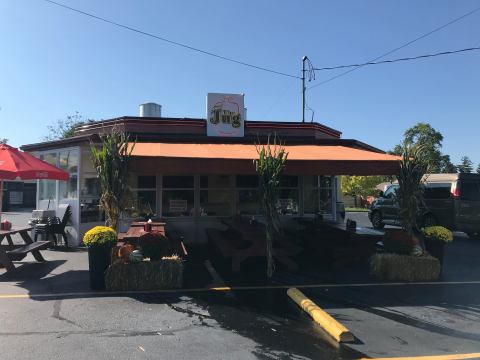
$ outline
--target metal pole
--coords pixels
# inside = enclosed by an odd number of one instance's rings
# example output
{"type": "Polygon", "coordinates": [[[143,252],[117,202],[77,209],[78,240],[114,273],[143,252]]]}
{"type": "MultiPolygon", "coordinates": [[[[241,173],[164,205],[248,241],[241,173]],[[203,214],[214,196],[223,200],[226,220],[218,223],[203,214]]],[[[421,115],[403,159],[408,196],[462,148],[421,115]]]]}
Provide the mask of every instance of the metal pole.
{"type": "Polygon", "coordinates": [[[1,222],[2,215],[3,199],[3,179],[0,179],[0,224],[1,222]]]}
{"type": "Polygon", "coordinates": [[[302,78],[301,76],[302,82],[302,123],[306,122],[305,121],[305,79],[305,62],[307,58],[307,56],[304,56],[302,59],[302,78]]]}

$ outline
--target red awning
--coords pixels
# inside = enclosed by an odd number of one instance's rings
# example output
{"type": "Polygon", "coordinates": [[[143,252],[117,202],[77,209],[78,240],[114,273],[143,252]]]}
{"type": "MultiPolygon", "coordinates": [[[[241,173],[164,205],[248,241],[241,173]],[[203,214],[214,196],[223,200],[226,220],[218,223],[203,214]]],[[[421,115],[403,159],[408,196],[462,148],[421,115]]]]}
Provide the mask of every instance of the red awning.
{"type": "MultiPolygon", "coordinates": [[[[136,143],[132,155],[139,158],[132,163],[136,171],[147,170],[149,166],[161,167],[160,172],[173,174],[198,173],[224,173],[228,174],[243,173],[252,173],[256,172],[252,161],[258,157],[256,146],[251,144],[202,144],[180,143],[136,143]]],[[[286,145],[285,150],[289,153],[285,173],[290,174],[361,175],[385,175],[397,173],[399,162],[399,157],[378,152],[338,145],[286,145]]]]}

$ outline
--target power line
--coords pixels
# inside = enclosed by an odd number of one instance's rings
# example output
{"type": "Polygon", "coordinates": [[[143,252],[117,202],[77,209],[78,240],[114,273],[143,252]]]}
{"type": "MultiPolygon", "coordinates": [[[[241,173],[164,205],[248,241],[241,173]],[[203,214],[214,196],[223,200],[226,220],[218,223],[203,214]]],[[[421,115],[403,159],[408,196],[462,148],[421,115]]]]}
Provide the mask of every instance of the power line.
{"type": "Polygon", "coordinates": [[[42,0],[49,3],[69,10],[92,18],[118,27],[134,32],[159,40],[163,41],[176,46],[182,47],[187,49],[223,60],[259,70],[283,76],[300,79],[301,77],[290,74],[259,66],[224,56],[188,45],[178,42],[135,28],[92,14],[69,6],[52,0],[42,0]]]}
{"type": "MultiPolygon", "coordinates": [[[[365,64],[369,63],[374,62],[389,55],[418,41],[455,23],[465,18],[466,17],[471,15],[480,10],[480,6],[471,11],[444,24],[416,38],[377,57],[370,60],[365,64]]],[[[323,85],[336,79],[344,76],[354,71],[359,69],[366,65],[360,65],[337,75],[323,81],[308,88],[310,90],[319,86],[323,85]]]]}
{"type": "Polygon", "coordinates": [[[432,54],[426,54],[412,57],[400,58],[390,60],[386,60],[374,62],[370,62],[359,64],[343,65],[328,67],[316,68],[312,69],[316,71],[333,70],[354,67],[361,67],[369,65],[376,65],[388,63],[393,63],[397,62],[414,60],[427,58],[446,55],[455,54],[465,52],[480,50],[480,47],[471,47],[473,48],[468,48],[450,51],[446,51],[432,54]]]}

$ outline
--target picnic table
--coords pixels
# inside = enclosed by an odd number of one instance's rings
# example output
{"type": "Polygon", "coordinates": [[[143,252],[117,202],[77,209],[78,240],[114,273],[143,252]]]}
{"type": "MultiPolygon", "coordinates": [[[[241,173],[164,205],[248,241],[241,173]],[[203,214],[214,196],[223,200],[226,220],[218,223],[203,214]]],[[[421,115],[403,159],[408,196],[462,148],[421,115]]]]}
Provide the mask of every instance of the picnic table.
{"type": "Polygon", "coordinates": [[[367,259],[374,253],[377,242],[383,240],[384,232],[369,228],[363,227],[347,228],[345,224],[330,222],[322,222],[315,232],[320,239],[326,230],[330,237],[333,235],[333,242],[330,244],[333,248],[333,253],[335,264],[338,267],[351,263],[367,259]],[[328,229],[334,230],[335,232],[331,233],[328,229]]]}
{"type": "Polygon", "coordinates": [[[14,228],[10,230],[0,230],[0,265],[3,265],[7,271],[11,271],[15,270],[15,266],[12,261],[21,261],[30,251],[35,259],[40,262],[44,262],[45,260],[39,250],[45,249],[52,241],[41,241],[33,242],[33,241],[29,233],[32,229],[32,227],[26,227],[14,228]],[[19,234],[25,245],[16,245],[14,244],[11,236],[15,234],[19,234]],[[2,245],[3,239],[7,239],[8,245],[2,245]]]}
{"type": "MultiPolygon", "coordinates": [[[[143,227],[144,223],[132,223],[131,227],[126,231],[128,232],[118,234],[118,239],[125,242],[134,242],[138,240],[141,236],[149,233],[145,231],[143,227]]],[[[158,224],[154,225],[152,224],[152,230],[165,236],[165,223],[158,224]]]]}
{"type": "MultiPolygon", "coordinates": [[[[266,249],[265,228],[263,224],[251,225],[244,220],[223,219],[221,222],[230,228],[224,231],[212,228],[206,229],[207,236],[213,250],[219,253],[223,258],[231,261],[231,268],[233,272],[239,272],[241,269],[241,263],[250,258],[257,257],[266,257],[266,249]]],[[[298,246],[283,238],[280,237],[275,240],[275,245],[273,249],[273,256],[278,262],[283,264],[290,270],[297,270],[299,265],[292,259],[300,253],[302,249],[298,246]]]]}
{"type": "MultiPolygon", "coordinates": [[[[156,221],[154,221],[150,223],[152,226],[152,227],[156,227],[160,228],[162,227],[164,228],[166,224],[166,222],[156,221]]],[[[141,221],[135,221],[131,223],[130,227],[143,227],[145,223],[146,222],[141,221]]]]}
{"type": "MultiPolygon", "coordinates": [[[[118,234],[118,240],[121,242],[117,245],[120,246],[124,243],[136,244],[141,236],[148,234],[149,232],[144,231],[143,225],[144,227],[145,222],[133,222],[127,232],[118,234]]],[[[166,236],[165,225],[167,224],[164,222],[152,222],[152,232],[159,233],[164,236],[166,236]]],[[[182,256],[187,256],[188,254],[185,245],[181,239],[174,239],[175,241],[178,252],[182,256]]]]}
{"type": "Polygon", "coordinates": [[[345,224],[339,223],[329,222],[325,222],[321,224],[323,224],[326,226],[340,230],[341,230],[345,231],[354,236],[359,236],[376,237],[381,238],[384,236],[384,232],[370,228],[357,226],[358,227],[352,228],[347,228],[345,224]]]}

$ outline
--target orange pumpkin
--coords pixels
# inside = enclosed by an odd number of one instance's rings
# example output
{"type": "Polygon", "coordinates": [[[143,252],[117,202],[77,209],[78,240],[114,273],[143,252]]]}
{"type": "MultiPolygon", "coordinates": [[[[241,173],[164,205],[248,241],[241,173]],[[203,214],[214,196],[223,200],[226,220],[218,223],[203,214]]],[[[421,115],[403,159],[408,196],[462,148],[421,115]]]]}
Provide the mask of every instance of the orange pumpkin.
{"type": "Polygon", "coordinates": [[[121,262],[128,263],[129,261],[129,257],[131,253],[135,250],[135,247],[133,245],[129,244],[125,244],[119,248],[117,256],[123,261],[121,262]]]}

